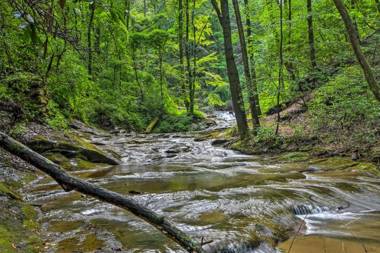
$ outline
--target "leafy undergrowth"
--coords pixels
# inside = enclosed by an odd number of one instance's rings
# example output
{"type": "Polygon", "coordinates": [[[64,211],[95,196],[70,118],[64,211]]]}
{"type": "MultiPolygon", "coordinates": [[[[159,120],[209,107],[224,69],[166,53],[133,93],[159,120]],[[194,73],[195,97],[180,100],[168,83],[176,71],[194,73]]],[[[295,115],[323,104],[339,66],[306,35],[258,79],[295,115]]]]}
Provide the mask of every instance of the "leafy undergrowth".
{"type": "Polygon", "coordinates": [[[362,158],[380,164],[380,104],[368,89],[360,69],[356,65],[344,69],[334,78],[311,93],[307,98],[306,107],[301,99],[293,103],[281,112],[281,120],[279,128],[279,134],[275,136],[276,114],[261,118],[262,126],[255,136],[243,141],[237,141],[232,144],[231,148],[250,154],[275,153],[298,151],[307,151],[316,156],[332,156],[337,155],[352,156],[354,160],[362,158]]]}

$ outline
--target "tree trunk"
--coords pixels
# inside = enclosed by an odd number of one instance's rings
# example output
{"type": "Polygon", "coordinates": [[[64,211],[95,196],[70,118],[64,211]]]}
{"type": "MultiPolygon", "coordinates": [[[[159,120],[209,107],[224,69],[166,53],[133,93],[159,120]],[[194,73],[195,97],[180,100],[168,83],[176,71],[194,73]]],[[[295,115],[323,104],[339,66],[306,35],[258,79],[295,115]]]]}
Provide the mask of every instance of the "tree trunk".
{"type": "Polygon", "coordinates": [[[232,44],[231,31],[229,12],[228,4],[228,0],[221,0],[221,5],[220,9],[216,0],[210,0],[218,16],[219,21],[222,27],[224,40],[224,47],[225,55],[227,66],[227,73],[229,81],[233,107],[237,124],[238,129],[241,139],[247,138],[248,133],[248,129],[246,116],[244,107],[244,103],[241,90],[239,76],[237,68],[234,57],[232,44]]]}
{"type": "Polygon", "coordinates": [[[160,81],[160,90],[161,108],[161,112],[165,111],[164,110],[164,103],[163,86],[164,79],[163,66],[163,54],[161,46],[158,51],[159,57],[159,63],[160,81]]]}
{"type": "Polygon", "coordinates": [[[131,55],[132,60],[132,64],[135,77],[135,80],[138,85],[139,89],[140,97],[140,102],[142,103],[144,100],[144,93],[143,88],[138,75],[138,69],[136,55],[136,50],[133,46],[132,48],[131,55]]]}
{"type": "Polygon", "coordinates": [[[311,65],[313,70],[316,70],[317,66],[315,48],[314,32],[313,27],[313,17],[312,4],[312,0],[307,0],[307,14],[308,32],[308,36],[310,52],[310,57],[311,65]]]}
{"type": "Polygon", "coordinates": [[[193,115],[194,115],[195,96],[195,92],[196,72],[196,60],[197,62],[196,54],[196,50],[197,44],[196,35],[195,16],[195,14],[196,0],[193,0],[192,14],[191,21],[192,19],[193,37],[192,49],[193,53],[192,55],[193,57],[193,66],[192,79],[189,97],[190,99],[190,114],[193,115]]]}
{"type": "Polygon", "coordinates": [[[91,36],[93,28],[93,23],[95,10],[96,6],[96,2],[95,1],[89,4],[91,5],[89,7],[90,11],[90,16],[89,23],[87,29],[88,29],[87,32],[88,54],[88,72],[91,77],[92,75],[92,45],[91,36]]]}
{"type": "Polygon", "coordinates": [[[187,85],[188,88],[187,93],[186,99],[188,102],[188,113],[192,115],[191,110],[192,104],[190,96],[192,87],[192,82],[191,61],[191,57],[189,37],[190,31],[190,11],[189,0],[185,0],[185,15],[186,19],[185,36],[185,49],[186,59],[187,85]]]}
{"type": "Polygon", "coordinates": [[[126,0],[125,5],[126,10],[125,15],[127,30],[129,30],[130,24],[131,7],[131,0],[126,0]]]}
{"type": "Polygon", "coordinates": [[[251,76],[248,57],[247,48],[241,16],[240,11],[239,4],[237,0],[232,0],[233,5],[235,14],[238,31],[239,37],[242,53],[243,65],[247,88],[249,96],[249,103],[251,112],[252,122],[252,126],[256,133],[258,127],[260,127],[259,114],[258,116],[257,106],[257,102],[254,95],[255,93],[251,76]]]}
{"type": "MultiPolygon", "coordinates": [[[[178,36],[179,52],[180,70],[180,74],[181,90],[178,94],[186,94],[186,85],[185,81],[186,79],[185,74],[184,55],[184,46],[183,25],[183,0],[178,0],[178,36]]],[[[184,104],[187,111],[189,108],[188,102],[186,96],[186,95],[184,95],[184,104]]]]}
{"type": "Polygon", "coordinates": [[[339,12],[345,25],[349,38],[352,47],[357,59],[363,70],[364,75],[370,89],[374,95],[377,100],[380,101],[380,84],[376,80],[373,72],[366,58],[361,49],[357,34],[354,26],[349,14],[346,9],[342,0],[333,0],[337,9],[339,12]]]}
{"type": "Polygon", "coordinates": [[[278,81],[277,100],[277,121],[275,133],[277,136],[279,132],[280,116],[280,111],[281,113],[280,105],[281,91],[284,85],[283,72],[283,61],[284,63],[283,56],[283,5],[282,1],[279,2],[280,14],[280,32],[279,51],[279,72],[278,81]]]}
{"type": "Polygon", "coordinates": [[[289,57],[291,55],[292,51],[292,4],[291,0],[288,0],[288,21],[287,19],[288,25],[288,33],[287,48],[286,52],[287,52],[289,56],[287,58],[287,59],[284,63],[284,65],[289,75],[290,79],[294,82],[295,82],[297,78],[296,75],[296,68],[291,58],[289,57]]]}
{"type": "Polygon", "coordinates": [[[252,31],[251,28],[251,19],[248,0],[244,0],[246,11],[246,24],[247,28],[248,46],[248,51],[250,66],[250,71],[253,89],[255,102],[256,102],[256,106],[258,115],[259,117],[262,113],[260,105],[259,95],[257,85],[257,78],[255,65],[254,50],[252,49],[253,45],[252,31]]]}
{"type": "Polygon", "coordinates": [[[4,148],[4,149],[28,162],[51,177],[66,191],[74,190],[84,194],[125,209],[154,226],[189,252],[196,252],[203,253],[204,251],[199,243],[190,238],[190,237],[180,230],[170,221],[164,217],[141,205],[134,200],[119,194],[85,181],[71,176],[63,170],[56,164],[30,149],[2,132],[0,132],[0,146],[4,148]]]}

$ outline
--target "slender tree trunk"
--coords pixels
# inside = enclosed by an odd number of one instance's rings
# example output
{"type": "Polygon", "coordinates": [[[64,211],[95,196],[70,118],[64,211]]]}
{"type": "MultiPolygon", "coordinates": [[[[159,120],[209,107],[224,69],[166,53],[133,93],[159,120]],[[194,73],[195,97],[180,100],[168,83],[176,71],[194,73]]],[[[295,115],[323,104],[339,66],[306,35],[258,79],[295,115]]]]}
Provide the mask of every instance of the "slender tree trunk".
{"type": "Polygon", "coordinates": [[[228,0],[221,0],[221,5],[220,9],[216,0],[210,0],[216,12],[223,31],[225,56],[227,65],[227,73],[229,81],[233,107],[238,128],[241,139],[247,138],[248,132],[248,128],[246,116],[244,107],[244,103],[240,85],[240,81],[238,72],[234,57],[232,43],[231,29],[229,13],[228,0]]]}
{"type": "Polygon", "coordinates": [[[138,85],[140,94],[140,101],[143,102],[144,100],[144,94],[141,82],[140,81],[138,74],[138,68],[137,64],[136,53],[135,54],[136,49],[134,48],[132,48],[131,55],[133,66],[134,74],[135,76],[135,80],[138,85]]]}
{"type": "Polygon", "coordinates": [[[191,65],[191,61],[190,57],[191,57],[189,37],[190,29],[189,31],[190,23],[190,11],[189,0],[185,0],[185,7],[186,25],[185,46],[186,62],[187,80],[188,92],[187,90],[188,95],[185,100],[187,100],[189,105],[188,111],[191,115],[191,102],[190,97],[192,86],[192,78],[191,65]]]}
{"type": "Polygon", "coordinates": [[[125,15],[127,30],[129,30],[130,22],[131,6],[131,0],[126,0],[125,5],[126,11],[125,15]]]}
{"type": "Polygon", "coordinates": [[[195,92],[196,72],[196,63],[197,59],[196,56],[196,46],[197,48],[196,35],[195,16],[195,12],[196,2],[197,1],[193,0],[192,16],[191,18],[192,22],[193,34],[193,40],[192,47],[193,55],[192,53],[193,59],[193,66],[192,79],[190,91],[190,114],[193,115],[194,115],[195,92]]]}
{"type": "Polygon", "coordinates": [[[92,35],[93,25],[94,15],[96,7],[96,3],[95,1],[91,3],[90,4],[89,8],[90,12],[90,16],[87,33],[88,53],[88,72],[91,77],[92,75],[92,50],[93,52],[92,46],[91,33],[92,35]]]}
{"type": "MultiPolygon", "coordinates": [[[[287,19],[288,27],[288,32],[287,49],[286,51],[288,54],[290,56],[292,52],[292,4],[291,0],[288,0],[288,21],[287,19]]],[[[290,79],[294,82],[296,81],[296,69],[294,64],[291,58],[289,57],[287,57],[287,59],[284,63],[284,65],[289,75],[290,79]]]]}
{"type": "Polygon", "coordinates": [[[251,26],[251,19],[249,6],[249,2],[248,0],[244,0],[246,11],[246,20],[248,43],[248,51],[250,66],[250,71],[252,82],[253,87],[254,97],[256,104],[258,116],[260,116],[262,113],[260,105],[259,95],[257,85],[257,77],[256,73],[255,60],[253,46],[253,38],[251,26]]]}
{"type": "Polygon", "coordinates": [[[364,75],[370,89],[374,95],[377,100],[380,101],[380,84],[376,80],[373,72],[366,58],[361,49],[357,34],[355,28],[347,10],[344,5],[343,0],[333,0],[337,9],[339,12],[345,25],[349,38],[352,47],[357,59],[363,70],[364,75]]]}
{"type": "MultiPolygon", "coordinates": [[[[358,26],[357,21],[355,15],[353,18],[353,22],[356,32],[358,39],[359,43],[360,41],[360,35],[358,26]]],[[[349,7],[353,10],[355,10],[355,0],[351,0],[350,3],[351,6],[349,7]]]]}
{"type": "Polygon", "coordinates": [[[100,26],[97,26],[95,29],[95,35],[94,50],[98,56],[100,53],[100,47],[101,35],[101,31],[100,26]]]}
{"type": "Polygon", "coordinates": [[[259,116],[257,110],[257,103],[254,96],[255,92],[253,87],[251,75],[250,70],[248,55],[247,51],[247,47],[245,39],[244,30],[241,17],[240,11],[239,4],[237,0],[232,0],[233,5],[237,24],[240,43],[241,47],[243,63],[244,72],[246,81],[247,88],[249,96],[249,103],[251,112],[252,120],[252,125],[255,132],[260,125],[259,116]]]}
{"type": "Polygon", "coordinates": [[[143,0],[144,10],[144,16],[146,16],[147,12],[147,0],[143,0]]]}
{"type": "Polygon", "coordinates": [[[311,65],[313,70],[316,70],[317,66],[316,56],[315,43],[314,37],[313,22],[313,21],[312,0],[307,0],[307,10],[308,14],[307,15],[308,31],[308,35],[310,51],[310,57],[311,65]]]}
{"type": "Polygon", "coordinates": [[[160,89],[161,107],[161,112],[163,112],[164,108],[164,103],[163,86],[164,79],[163,68],[163,56],[162,49],[160,46],[159,51],[159,62],[160,80],[160,89]]]}
{"type": "Polygon", "coordinates": [[[281,89],[282,91],[284,85],[283,72],[283,67],[284,63],[283,56],[283,5],[282,1],[279,1],[280,15],[280,32],[279,51],[279,72],[278,81],[277,100],[277,121],[275,133],[277,136],[279,132],[279,127],[281,116],[280,118],[280,114],[281,110],[280,107],[281,89]]]}
{"type": "MultiPolygon", "coordinates": [[[[180,74],[181,90],[180,94],[186,94],[186,84],[185,80],[186,80],[185,74],[184,55],[184,45],[183,24],[183,0],[178,0],[178,12],[179,10],[178,17],[178,36],[179,52],[180,70],[180,74]]],[[[186,108],[187,112],[189,109],[189,107],[186,95],[184,95],[184,104],[186,108]]]]}

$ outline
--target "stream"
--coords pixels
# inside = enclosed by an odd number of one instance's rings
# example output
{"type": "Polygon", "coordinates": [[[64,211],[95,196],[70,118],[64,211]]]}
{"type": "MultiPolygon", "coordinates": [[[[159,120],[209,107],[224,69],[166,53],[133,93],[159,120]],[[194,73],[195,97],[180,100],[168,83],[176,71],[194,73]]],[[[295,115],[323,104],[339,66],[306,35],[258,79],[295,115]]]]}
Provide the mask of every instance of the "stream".
{"type": "MultiPolygon", "coordinates": [[[[99,164],[95,168],[72,170],[72,174],[116,192],[129,196],[140,203],[174,221],[180,229],[219,252],[276,252],[311,253],[315,252],[352,253],[380,252],[380,179],[350,168],[342,170],[337,169],[341,160],[310,160],[298,162],[284,162],[270,157],[246,155],[221,147],[211,145],[212,140],[199,139],[201,133],[145,134],[119,132],[112,134],[91,136],[92,142],[104,147],[110,147],[122,156],[122,165],[114,166],[99,164]],[[282,239],[276,248],[271,246],[282,239]],[[267,243],[257,244],[258,239],[267,243]],[[296,237],[290,231],[299,232],[296,237]]],[[[184,252],[180,247],[150,225],[121,209],[74,192],[64,192],[49,178],[41,174],[25,190],[29,201],[41,204],[42,237],[46,239],[45,252],[184,252]]],[[[234,123],[233,115],[226,113],[217,113],[215,117],[218,127],[228,127],[234,123]]]]}

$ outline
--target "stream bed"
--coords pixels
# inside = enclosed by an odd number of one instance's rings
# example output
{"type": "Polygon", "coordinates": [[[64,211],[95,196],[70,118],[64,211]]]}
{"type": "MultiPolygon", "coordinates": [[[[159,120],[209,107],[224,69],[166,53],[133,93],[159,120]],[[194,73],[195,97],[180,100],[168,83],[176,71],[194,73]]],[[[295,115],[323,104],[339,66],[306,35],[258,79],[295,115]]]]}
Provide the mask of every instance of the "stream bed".
{"type": "MultiPolygon", "coordinates": [[[[70,173],[113,191],[129,196],[149,208],[170,218],[180,229],[201,241],[207,242],[208,246],[218,252],[274,252],[311,253],[315,252],[334,253],[362,253],[380,252],[380,179],[359,170],[347,159],[339,158],[285,162],[264,156],[245,155],[225,148],[211,145],[212,140],[199,139],[199,133],[153,134],[133,134],[120,132],[114,134],[91,136],[92,142],[100,146],[109,147],[122,156],[122,165],[114,166],[99,164],[95,167],[74,170],[70,173]],[[258,244],[259,240],[267,243],[258,244]]],[[[51,178],[41,175],[25,189],[28,200],[41,205],[42,236],[46,239],[45,252],[183,252],[181,248],[148,224],[121,209],[74,192],[63,192],[51,178]]],[[[219,126],[226,127],[233,123],[233,117],[227,113],[219,113],[216,119],[219,126]]],[[[73,167],[78,165],[72,160],[73,167]]]]}

